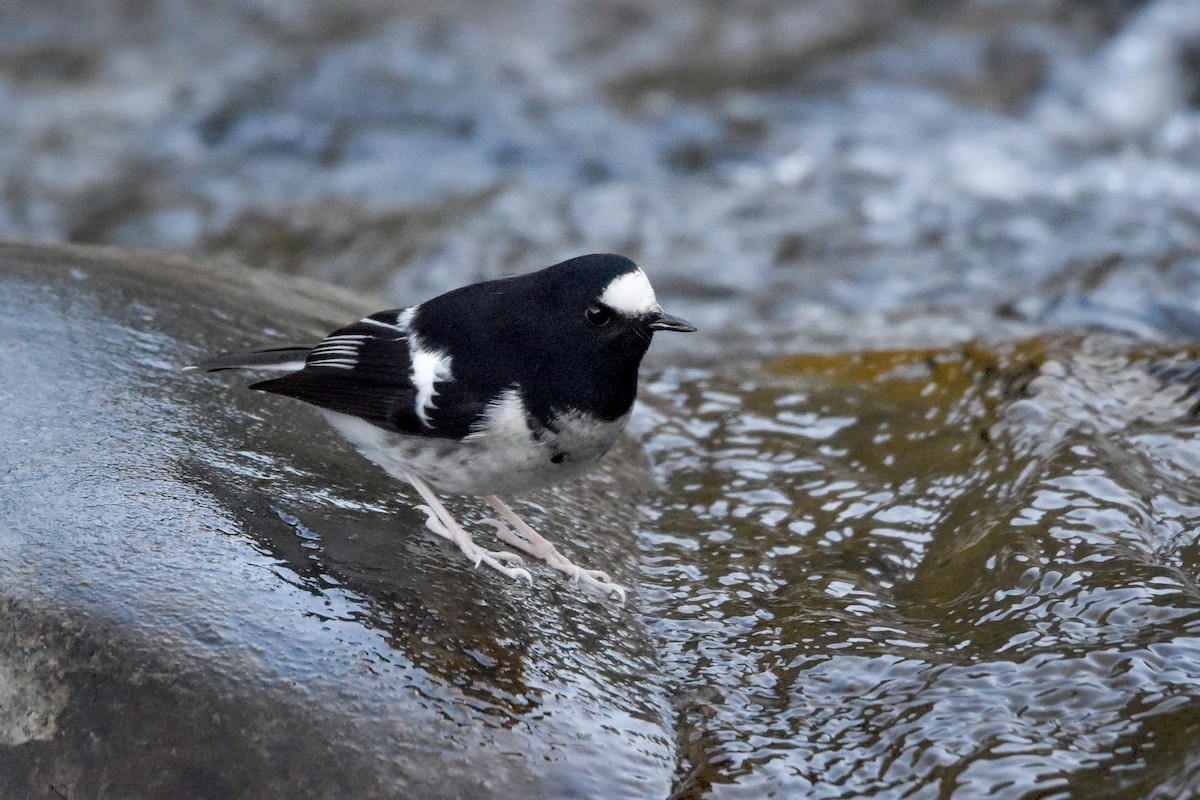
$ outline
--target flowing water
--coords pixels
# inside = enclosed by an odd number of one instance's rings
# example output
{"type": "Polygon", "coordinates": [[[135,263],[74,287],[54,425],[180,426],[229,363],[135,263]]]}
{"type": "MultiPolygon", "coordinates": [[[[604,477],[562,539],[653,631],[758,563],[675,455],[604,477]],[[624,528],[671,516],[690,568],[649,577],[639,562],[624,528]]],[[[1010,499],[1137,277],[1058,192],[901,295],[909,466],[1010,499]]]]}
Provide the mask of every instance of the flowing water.
{"type": "MultiPolygon", "coordinates": [[[[42,1],[12,3],[0,34],[0,235],[189,251],[375,291],[401,305],[463,283],[594,250],[624,251],[646,265],[666,308],[701,325],[700,335],[656,342],[634,429],[660,484],[640,500],[642,522],[554,507],[579,527],[637,528],[635,621],[572,605],[543,613],[532,654],[505,650],[517,634],[413,632],[412,618],[438,603],[418,586],[397,587],[360,565],[306,575],[309,554],[384,545],[336,540],[310,509],[275,508],[287,545],[264,546],[282,575],[383,636],[423,680],[445,679],[433,701],[464,691],[516,728],[537,714],[524,693],[534,683],[549,695],[560,666],[614,708],[644,679],[667,688],[630,713],[651,761],[671,748],[654,738],[658,718],[668,716],[678,757],[672,793],[678,798],[1172,798],[1200,796],[1200,426],[1196,414],[1200,354],[1200,4],[1196,0],[1000,2],[519,2],[503,4],[273,3],[86,3],[69,13],[42,1]],[[596,649],[557,650],[592,631],[589,614],[601,614],[596,649]]],[[[259,479],[251,497],[307,476],[283,445],[247,468],[249,446],[215,467],[259,479]]],[[[372,492],[337,485],[319,499],[377,520],[372,492]]],[[[268,327],[245,310],[240,334],[268,327]]],[[[513,631],[533,612],[506,610],[513,631]]]]}
{"type": "Polygon", "coordinates": [[[674,678],[682,755],[677,797],[1179,797],[1195,792],[1200,773],[1200,562],[1199,425],[1188,382],[1197,370],[1196,351],[1140,348],[1108,336],[1028,340],[1002,345],[783,358],[744,370],[667,370],[651,388],[668,401],[645,441],[666,486],[642,537],[646,622],[662,641],[674,678]]]}

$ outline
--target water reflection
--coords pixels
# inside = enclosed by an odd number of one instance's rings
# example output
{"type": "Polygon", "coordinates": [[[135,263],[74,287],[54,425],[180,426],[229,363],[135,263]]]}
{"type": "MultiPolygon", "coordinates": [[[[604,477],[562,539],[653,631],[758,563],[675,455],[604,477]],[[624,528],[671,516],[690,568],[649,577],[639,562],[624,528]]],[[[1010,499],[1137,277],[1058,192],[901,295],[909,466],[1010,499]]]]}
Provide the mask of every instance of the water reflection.
{"type": "MultiPolygon", "coordinates": [[[[643,720],[661,722],[662,711],[651,695],[631,690],[656,669],[653,645],[630,622],[629,610],[590,598],[551,574],[538,570],[534,588],[483,579],[450,548],[423,532],[423,518],[384,475],[374,475],[331,435],[318,430],[313,440],[330,449],[309,470],[282,476],[276,466],[296,462],[285,452],[264,458],[263,473],[231,486],[230,478],[245,461],[243,454],[185,461],[181,470],[190,482],[198,481],[239,514],[259,521],[245,531],[277,565],[270,579],[288,582],[315,597],[305,613],[330,623],[349,623],[382,633],[388,649],[363,653],[364,659],[383,659],[411,676],[419,671],[431,704],[444,713],[463,697],[492,724],[514,725],[536,713],[545,694],[563,690],[558,676],[588,677],[575,688],[589,704],[618,707],[643,720]],[[315,491],[324,469],[335,475],[353,476],[359,486],[347,488],[339,477],[315,491]]],[[[589,488],[578,486],[540,499],[555,503],[555,514],[543,514],[545,534],[619,574],[623,568],[603,538],[632,525],[631,507],[606,485],[624,480],[611,472],[589,488]],[[587,528],[564,532],[553,521],[556,515],[577,521],[576,509],[589,508],[587,528]]],[[[465,524],[480,531],[483,510],[466,500],[455,503],[465,524]]],[[[637,496],[637,487],[625,485],[619,495],[637,496]]]]}

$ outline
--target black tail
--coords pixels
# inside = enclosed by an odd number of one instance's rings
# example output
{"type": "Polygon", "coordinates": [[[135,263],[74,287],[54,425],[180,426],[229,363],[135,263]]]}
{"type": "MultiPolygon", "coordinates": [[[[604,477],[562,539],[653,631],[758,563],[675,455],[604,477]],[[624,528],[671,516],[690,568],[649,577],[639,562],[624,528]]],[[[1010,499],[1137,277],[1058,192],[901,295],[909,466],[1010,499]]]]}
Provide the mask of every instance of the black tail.
{"type": "Polygon", "coordinates": [[[308,346],[283,347],[229,352],[215,356],[184,368],[185,371],[200,371],[209,372],[234,369],[262,369],[280,371],[295,371],[303,368],[307,356],[313,348],[308,346]]]}

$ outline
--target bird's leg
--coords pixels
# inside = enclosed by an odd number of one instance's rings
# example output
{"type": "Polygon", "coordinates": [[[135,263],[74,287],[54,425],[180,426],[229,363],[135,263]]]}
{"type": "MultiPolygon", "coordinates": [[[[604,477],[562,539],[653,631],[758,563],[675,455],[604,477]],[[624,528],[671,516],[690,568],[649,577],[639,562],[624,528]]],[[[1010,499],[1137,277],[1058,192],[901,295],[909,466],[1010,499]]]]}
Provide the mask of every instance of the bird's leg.
{"type": "Polygon", "coordinates": [[[523,568],[505,566],[504,561],[522,562],[522,558],[518,554],[499,551],[489,551],[477,545],[470,536],[457,522],[426,483],[415,475],[409,474],[407,478],[428,505],[418,506],[427,512],[426,527],[433,532],[449,540],[457,546],[476,567],[482,562],[513,579],[524,579],[532,585],[532,575],[523,568]]]}
{"type": "Polygon", "coordinates": [[[493,519],[482,520],[495,527],[499,538],[510,545],[546,562],[552,567],[567,574],[573,582],[580,582],[607,595],[615,593],[623,604],[627,590],[611,581],[605,572],[581,568],[562,555],[553,544],[537,533],[496,496],[485,496],[486,502],[500,514],[504,521],[493,519]]]}

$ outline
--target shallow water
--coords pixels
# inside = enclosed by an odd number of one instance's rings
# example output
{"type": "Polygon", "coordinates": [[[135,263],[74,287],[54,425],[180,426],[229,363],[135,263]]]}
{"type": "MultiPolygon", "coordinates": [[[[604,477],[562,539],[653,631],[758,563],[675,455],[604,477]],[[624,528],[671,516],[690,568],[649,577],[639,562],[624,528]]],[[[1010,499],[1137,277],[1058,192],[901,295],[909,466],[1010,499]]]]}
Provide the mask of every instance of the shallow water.
{"type": "Polygon", "coordinates": [[[1121,339],[1094,336],[1023,341],[1008,345],[786,358],[738,371],[668,370],[651,387],[665,402],[644,440],[666,485],[642,537],[645,620],[662,642],[675,680],[682,762],[677,797],[1174,797],[1196,790],[1200,762],[1200,588],[1197,584],[1200,443],[1186,377],[1196,370],[1195,351],[1139,348],[1121,339]]]}

